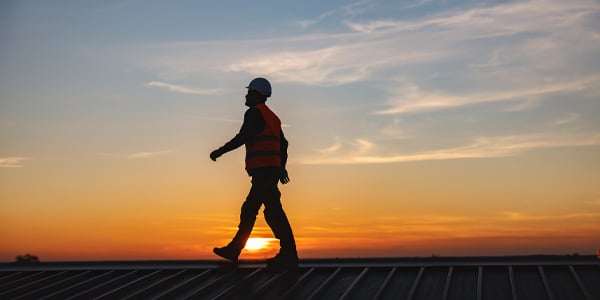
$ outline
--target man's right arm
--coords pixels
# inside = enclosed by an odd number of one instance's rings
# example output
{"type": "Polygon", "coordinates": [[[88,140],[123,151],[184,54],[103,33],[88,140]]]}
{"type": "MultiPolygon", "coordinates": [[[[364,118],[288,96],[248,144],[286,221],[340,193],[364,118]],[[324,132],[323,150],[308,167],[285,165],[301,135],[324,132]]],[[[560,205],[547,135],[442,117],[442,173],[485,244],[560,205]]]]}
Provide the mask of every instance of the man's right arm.
{"type": "Polygon", "coordinates": [[[224,145],[210,154],[210,156],[213,161],[217,158],[224,154],[228,152],[236,149],[248,142],[251,138],[264,129],[265,124],[262,115],[258,109],[254,108],[249,108],[246,112],[244,116],[244,120],[241,128],[238,134],[229,141],[224,145]]]}

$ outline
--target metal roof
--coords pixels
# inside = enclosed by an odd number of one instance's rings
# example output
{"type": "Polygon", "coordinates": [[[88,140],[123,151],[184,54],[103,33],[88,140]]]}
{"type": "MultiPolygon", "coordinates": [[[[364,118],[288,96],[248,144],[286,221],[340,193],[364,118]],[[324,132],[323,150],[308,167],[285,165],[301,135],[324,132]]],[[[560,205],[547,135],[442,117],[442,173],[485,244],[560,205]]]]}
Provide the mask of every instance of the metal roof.
{"type": "Polygon", "coordinates": [[[545,257],[439,258],[397,259],[336,259],[302,260],[298,271],[272,272],[265,269],[264,263],[253,261],[241,262],[238,267],[217,261],[177,261],[42,263],[29,265],[9,264],[0,264],[0,299],[90,299],[94,298],[117,299],[461,299],[600,299],[600,261],[593,256],[571,257],[545,257]]]}

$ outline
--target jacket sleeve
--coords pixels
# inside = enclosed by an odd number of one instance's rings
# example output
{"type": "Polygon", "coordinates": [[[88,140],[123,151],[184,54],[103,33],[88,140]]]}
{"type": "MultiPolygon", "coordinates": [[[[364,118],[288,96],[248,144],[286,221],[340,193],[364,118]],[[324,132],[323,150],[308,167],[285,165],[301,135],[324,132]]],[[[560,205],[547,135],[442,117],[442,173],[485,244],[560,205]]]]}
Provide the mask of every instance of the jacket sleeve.
{"type": "Polygon", "coordinates": [[[280,147],[281,162],[282,168],[285,169],[286,167],[287,160],[288,156],[287,150],[289,145],[287,140],[284,135],[283,130],[281,130],[280,141],[281,149],[280,147]]]}
{"type": "Polygon", "coordinates": [[[233,138],[219,149],[223,153],[225,153],[236,149],[248,142],[253,137],[264,129],[265,123],[261,113],[258,109],[253,107],[248,109],[244,115],[244,120],[240,130],[233,138]]]}

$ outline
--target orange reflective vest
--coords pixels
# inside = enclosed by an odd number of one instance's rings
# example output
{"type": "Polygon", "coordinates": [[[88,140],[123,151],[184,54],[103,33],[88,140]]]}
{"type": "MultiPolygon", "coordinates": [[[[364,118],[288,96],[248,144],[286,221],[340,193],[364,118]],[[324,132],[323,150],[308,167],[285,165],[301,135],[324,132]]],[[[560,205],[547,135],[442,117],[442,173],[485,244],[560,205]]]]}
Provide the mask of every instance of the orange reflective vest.
{"type": "Polygon", "coordinates": [[[264,129],[256,135],[248,142],[245,144],[246,152],[245,165],[246,163],[246,170],[249,170],[261,167],[281,167],[281,143],[280,139],[281,133],[281,120],[264,104],[259,104],[254,107],[259,109],[261,113],[265,123],[264,129]]]}

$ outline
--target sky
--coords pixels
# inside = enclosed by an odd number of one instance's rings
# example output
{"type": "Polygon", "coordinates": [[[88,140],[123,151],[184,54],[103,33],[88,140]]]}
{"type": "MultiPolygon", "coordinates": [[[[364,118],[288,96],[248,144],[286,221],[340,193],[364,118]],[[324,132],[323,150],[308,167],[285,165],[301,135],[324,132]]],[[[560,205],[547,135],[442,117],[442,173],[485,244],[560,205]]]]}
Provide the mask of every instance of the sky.
{"type": "MultiPolygon", "coordinates": [[[[225,245],[236,231],[240,209],[251,183],[244,170],[243,147],[212,162],[208,154],[238,133],[243,117],[245,88],[253,77],[267,77],[273,85],[273,94],[267,103],[280,117],[290,144],[288,169],[292,182],[281,187],[283,205],[295,233],[300,257],[355,257],[446,256],[595,253],[600,247],[600,2],[594,0],[468,1],[409,0],[405,1],[44,1],[1,1],[0,6],[0,261],[9,261],[28,252],[46,260],[215,259],[211,248],[225,245]]],[[[260,212],[252,238],[263,238],[267,245],[243,251],[241,258],[263,258],[275,254],[278,246],[260,212]]]]}

